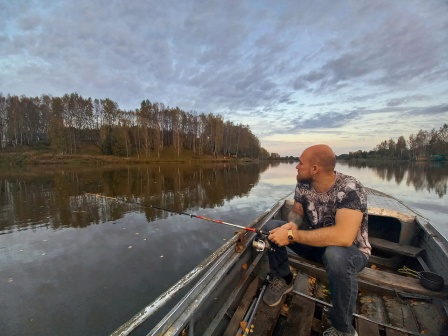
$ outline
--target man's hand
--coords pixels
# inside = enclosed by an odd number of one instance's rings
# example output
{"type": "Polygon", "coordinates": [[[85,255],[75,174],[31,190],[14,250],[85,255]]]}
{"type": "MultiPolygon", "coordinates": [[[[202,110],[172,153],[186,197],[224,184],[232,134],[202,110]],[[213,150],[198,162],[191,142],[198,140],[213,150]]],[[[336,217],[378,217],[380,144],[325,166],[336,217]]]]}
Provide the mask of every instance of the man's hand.
{"type": "Polygon", "coordinates": [[[294,223],[292,221],[270,231],[270,235],[268,237],[269,240],[276,244],[280,246],[285,246],[289,244],[290,242],[288,238],[288,230],[298,230],[298,226],[294,223]]]}

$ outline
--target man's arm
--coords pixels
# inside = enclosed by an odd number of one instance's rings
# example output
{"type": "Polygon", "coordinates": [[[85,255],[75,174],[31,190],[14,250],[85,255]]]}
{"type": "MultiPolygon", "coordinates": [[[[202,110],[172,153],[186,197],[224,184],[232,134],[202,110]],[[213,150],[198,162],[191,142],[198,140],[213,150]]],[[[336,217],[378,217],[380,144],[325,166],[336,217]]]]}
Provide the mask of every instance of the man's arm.
{"type": "MultiPolygon", "coordinates": [[[[343,208],[337,210],[335,220],[336,222],[334,226],[326,227],[313,230],[303,230],[293,229],[294,241],[300,243],[308,245],[320,247],[331,246],[351,246],[356,237],[362,221],[363,214],[362,211],[343,208]]],[[[283,226],[276,229],[272,230],[269,239],[278,245],[283,246],[289,244],[287,233],[288,228],[284,227],[291,223],[288,223],[283,226]]]]}
{"type": "Polygon", "coordinates": [[[303,221],[303,217],[304,213],[303,208],[301,204],[295,201],[292,208],[288,215],[288,218],[287,218],[289,222],[281,226],[283,228],[287,230],[296,230],[299,228],[303,221]]]}
{"type": "Polygon", "coordinates": [[[291,222],[295,223],[299,228],[303,221],[304,212],[303,207],[300,203],[299,203],[295,201],[292,208],[288,215],[288,221],[291,222]]]}

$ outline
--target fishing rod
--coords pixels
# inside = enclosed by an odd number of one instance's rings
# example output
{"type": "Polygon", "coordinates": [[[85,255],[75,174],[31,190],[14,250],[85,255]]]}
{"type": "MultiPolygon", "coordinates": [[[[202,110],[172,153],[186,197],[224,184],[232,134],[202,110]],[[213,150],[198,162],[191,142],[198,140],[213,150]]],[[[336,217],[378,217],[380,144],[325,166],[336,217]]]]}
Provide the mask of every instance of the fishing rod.
{"type": "Polygon", "coordinates": [[[196,218],[217,223],[226,225],[231,226],[249,231],[266,236],[269,236],[269,232],[266,232],[255,228],[247,227],[235,224],[230,223],[215,219],[208,218],[203,216],[197,215],[190,213],[182,212],[160,207],[133,201],[126,201],[118,198],[106,196],[100,194],[96,194],[84,192],[85,195],[95,196],[95,197],[107,199],[114,200],[118,202],[137,205],[143,207],[156,209],[182,215],[186,215],[192,218],[196,218]]]}

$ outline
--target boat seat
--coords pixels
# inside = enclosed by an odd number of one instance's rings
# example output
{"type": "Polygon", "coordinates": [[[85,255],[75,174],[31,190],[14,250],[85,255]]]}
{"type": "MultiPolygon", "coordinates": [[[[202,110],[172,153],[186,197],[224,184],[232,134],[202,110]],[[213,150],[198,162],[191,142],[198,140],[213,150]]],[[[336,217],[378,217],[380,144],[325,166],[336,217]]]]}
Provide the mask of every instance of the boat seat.
{"type": "Polygon", "coordinates": [[[423,248],[416,247],[408,245],[403,245],[383,239],[373,237],[369,237],[369,241],[372,247],[376,249],[402,255],[412,257],[416,257],[420,256],[424,252],[423,248]]]}

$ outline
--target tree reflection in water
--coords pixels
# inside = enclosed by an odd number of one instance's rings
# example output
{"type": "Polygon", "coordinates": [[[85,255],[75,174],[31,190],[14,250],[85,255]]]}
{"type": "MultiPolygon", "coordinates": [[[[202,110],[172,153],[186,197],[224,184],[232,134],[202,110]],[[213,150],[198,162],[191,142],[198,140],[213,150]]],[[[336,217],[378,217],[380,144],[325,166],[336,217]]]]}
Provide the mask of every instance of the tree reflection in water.
{"type": "Polygon", "coordinates": [[[20,172],[12,171],[4,173],[0,177],[0,231],[7,233],[14,229],[21,230],[32,227],[49,227],[55,229],[65,227],[81,227],[119,219],[126,213],[132,211],[144,212],[148,221],[169,216],[168,212],[126,204],[115,201],[85,196],[85,192],[124,198],[132,198],[142,203],[158,206],[176,211],[198,208],[212,208],[223,205],[225,201],[248,194],[253,186],[258,182],[261,173],[269,167],[270,163],[232,164],[227,163],[195,165],[191,164],[167,164],[161,165],[97,167],[87,169],[73,168],[39,168],[27,169],[20,172]]]}
{"type": "Polygon", "coordinates": [[[411,185],[417,190],[425,190],[436,193],[441,198],[447,194],[448,178],[448,162],[421,162],[389,161],[365,161],[361,162],[353,161],[349,161],[346,163],[339,163],[343,165],[347,164],[349,167],[362,168],[369,168],[375,172],[380,179],[390,181],[394,180],[398,185],[405,181],[406,185],[411,185]]]}
{"type": "MultiPolygon", "coordinates": [[[[158,206],[180,212],[200,208],[212,208],[222,206],[226,201],[249,194],[252,188],[259,181],[260,175],[270,167],[278,166],[278,162],[261,162],[235,165],[227,163],[195,165],[191,164],[175,164],[81,168],[60,168],[36,167],[19,171],[3,171],[0,177],[0,232],[4,233],[35,227],[47,227],[55,229],[66,227],[84,227],[122,218],[124,214],[134,211],[143,212],[149,221],[170,216],[168,212],[126,204],[111,200],[103,200],[93,197],[85,197],[85,192],[127,199],[131,198],[141,203],[158,206]]],[[[444,162],[410,162],[384,161],[346,162],[342,161],[337,164],[360,170],[367,167],[382,180],[412,186],[417,190],[425,190],[436,193],[441,199],[447,193],[448,179],[448,164],[444,162]]],[[[293,164],[289,169],[292,177],[295,173],[293,164]]]]}

